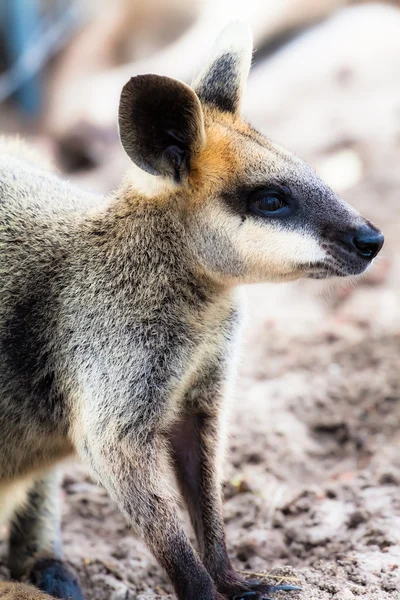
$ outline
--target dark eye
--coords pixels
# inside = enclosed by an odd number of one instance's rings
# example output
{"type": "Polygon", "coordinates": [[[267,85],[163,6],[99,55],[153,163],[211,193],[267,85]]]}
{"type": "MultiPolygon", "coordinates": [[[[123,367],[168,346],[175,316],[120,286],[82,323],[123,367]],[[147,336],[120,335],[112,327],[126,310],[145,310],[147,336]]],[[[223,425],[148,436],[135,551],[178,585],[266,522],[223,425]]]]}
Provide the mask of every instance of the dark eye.
{"type": "Polygon", "coordinates": [[[281,190],[264,188],[251,193],[248,200],[248,208],[251,213],[264,217],[278,217],[287,215],[290,211],[289,201],[289,197],[287,193],[281,190]]]}

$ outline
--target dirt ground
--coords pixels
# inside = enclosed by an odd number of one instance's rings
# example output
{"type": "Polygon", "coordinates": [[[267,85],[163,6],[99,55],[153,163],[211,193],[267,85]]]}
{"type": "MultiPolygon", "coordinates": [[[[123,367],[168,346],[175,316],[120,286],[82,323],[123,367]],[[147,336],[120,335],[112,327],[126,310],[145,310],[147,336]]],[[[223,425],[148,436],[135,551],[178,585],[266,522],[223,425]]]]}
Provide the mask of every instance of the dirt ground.
{"type": "MultiPolygon", "coordinates": [[[[400,201],[400,85],[394,74],[400,72],[399,43],[389,40],[382,52],[363,63],[351,56],[339,67],[330,63],[329,86],[321,86],[318,76],[291,96],[291,88],[274,74],[273,62],[265,67],[272,86],[280,85],[284,100],[278,120],[273,112],[258,124],[266,133],[288,145],[328,176],[335,177],[343,197],[382,228],[386,237],[384,250],[371,271],[359,281],[329,283],[302,281],[293,284],[252,286],[245,290],[247,319],[243,333],[240,363],[233,391],[232,410],[225,473],[225,517],[229,552],[235,568],[248,572],[267,572],[271,582],[301,583],[302,592],[277,593],[275,599],[312,600],[390,600],[400,599],[400,201]],[[315,114],[317,121],[304,136],[304,109],[298,116],[299,128],[284,129],[285,118],[292,120],[298,106],[307,106],[306,115],[315,114]],[[355,129],[354,110],[365,125],[355,129]],[[361,82],[367,83],[360,103],[361,82]],[[390,105],[380,103],[390,96],[390,105]],[[323,119],[318,112],[324,106],[323,119]],[[334,165],[339,164],[339,178],[334,165]]],[[[79,574],[88,600],[127,600],[163,597],[173,593],[167,578],[140,540],[136,538],[104,491],[92,483],[83,466],[69,464],[64,484],[63,536],[66,558],[79,574]]],[[[124,163],[120,149],[113,148],[104,168],[75,177],[80,184],[99,189],[109,189],[119,177],[120,163],[124,163]]],[[[6,541],[0,542],[0,577],[8,577],[5,564],[6,541]]],[[[46,147],[46,140],[37,137],[37,142],[46,147]]],[[[254,77],[262,77],[262,64],[254,77]]]]}

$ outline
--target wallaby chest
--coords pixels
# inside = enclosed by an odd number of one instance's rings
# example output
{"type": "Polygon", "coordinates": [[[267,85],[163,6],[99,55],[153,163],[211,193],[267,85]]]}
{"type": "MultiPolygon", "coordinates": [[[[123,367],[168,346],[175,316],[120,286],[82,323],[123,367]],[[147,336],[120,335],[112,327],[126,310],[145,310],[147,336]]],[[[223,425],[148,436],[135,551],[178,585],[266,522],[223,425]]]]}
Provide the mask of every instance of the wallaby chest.
{"type": "Polygon", "coordinates": [[[196,326],[192,329],[192,336],[187,350],[183,348],[178,350],[183,353],[182,371],[172,396],[180,408],[190,409],[191,404],[195,407],[198,402],[212,403],[218,399],[209,394],[210,389],[224,380],[226,375],[227,365],[233,349],[238,319],[236,309],[230,300],[225,300],[212,306],[198,321],[196,326]]]}

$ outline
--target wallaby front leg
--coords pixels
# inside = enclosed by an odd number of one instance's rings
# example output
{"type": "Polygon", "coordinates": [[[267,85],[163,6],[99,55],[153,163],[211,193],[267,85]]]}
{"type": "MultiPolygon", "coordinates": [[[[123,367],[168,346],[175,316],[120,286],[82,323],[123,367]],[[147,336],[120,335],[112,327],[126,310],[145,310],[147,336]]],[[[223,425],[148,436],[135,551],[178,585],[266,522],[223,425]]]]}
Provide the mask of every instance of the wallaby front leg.
{"type": "Polygon", "coordinates": [[[179,485],[188,507],[192,524],[195,530],[201,551],[204,564],[215,581],[228,576],[233,571],[226,547],[223,517],[221,484],[220,479],[218,460],[220,429],[218,413],[196,411],[183,416],[171,429],[169,437],[172,447],[175,469],[179,485]]]}
{"type": "Polygon", "coordinates": [[[108,443],[104,437],[94,442],[87,441],[80,452],[82,456],[90,465],[100,481],[117,503],[120,509],[135,529],[142,537],[160,564],[166,571],[172,582],[180,600],[215,600],[217,595],[213,581],[196,554],[182,528],[179,518],[178,508],[175,500],[168,488],[168,482],[165,475],[168,464],[166,453],[162,440],[153,438],[151,442],[135,439],[134,444],[125,438],[119,441],[113,440],[108,443]]]}
{"type": "Polygon", "coordinates": [[[225,541],[220,478],[218,464],[220,423],[218,411],[216,407],[214,412],[198,411],[185,416],[171,428],[170,435],[176,473],[182,493],[187,503],[193,525],[201,548],[204,564],[212,577],[219,592],[229,598],[239,598],[245,594],[247,600],[267,595],[278,590],[287,591],[298,588],[291,586],[271,586],[255,581],[246,581],[234,570],[229,559],[225,541]]]}

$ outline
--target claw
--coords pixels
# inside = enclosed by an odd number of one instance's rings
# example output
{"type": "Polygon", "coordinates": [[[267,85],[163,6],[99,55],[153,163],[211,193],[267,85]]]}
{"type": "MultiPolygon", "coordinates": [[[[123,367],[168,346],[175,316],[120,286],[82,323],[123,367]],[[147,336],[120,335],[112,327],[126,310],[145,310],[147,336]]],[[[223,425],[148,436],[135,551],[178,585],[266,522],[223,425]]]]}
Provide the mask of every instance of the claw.
{"type": "MultiPolygon", "coordinates": [[[[300,591],[303,589],[299,586],[287,585],[274,585],[269,587],[270,592],[282,591],[300,591]]],[[[254,591],[246,591],[239,594],[234,595],[231,600],[243,600],[247,596],[252,596],[258,593],[254,591]]],[[[259,600],[272,600],[274,599],[263,596],[259,600]]]]}
{"type": "Polygon", "coordinates": [[[271,588],[270,588],[272,592],[281,591],[300,591],[303,589],[302,588],[298,586],[288,585],[278,585],[276,586],[271,586],[271,588]]]}
{"type": "MultiPolygon", "coordinates": [[[[298,586],[286,585],[280,585],[276,586],[271,586],[270,589],[271,592],[282,591],[294,591],[298,590],[298,591],[302,590],[302,588],[298,586]]],[[[274,600],[271,598],[269,598],[265,596],[262,596],[260,600],[274,600]]]]}

